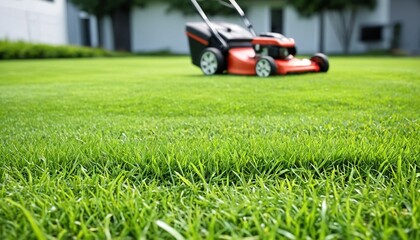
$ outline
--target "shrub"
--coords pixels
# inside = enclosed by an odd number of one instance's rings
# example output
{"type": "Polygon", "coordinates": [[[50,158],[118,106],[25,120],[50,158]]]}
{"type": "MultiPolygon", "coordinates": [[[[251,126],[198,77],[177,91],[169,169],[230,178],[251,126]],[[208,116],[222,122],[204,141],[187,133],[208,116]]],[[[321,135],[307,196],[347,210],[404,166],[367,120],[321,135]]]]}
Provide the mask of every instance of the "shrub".
{"type": "Polygon", "coordinates": [[[44,44],[38,44],[23,42],[22,41],[14,42],[6,40],[0,40],[0,59],[30,59],[53,58],[70,58],[93,57],[106,57],[116,55],[113,53],[102,49],[85,47],[71,46],[64,45],[62,46],[55,46],[44,44]]]}

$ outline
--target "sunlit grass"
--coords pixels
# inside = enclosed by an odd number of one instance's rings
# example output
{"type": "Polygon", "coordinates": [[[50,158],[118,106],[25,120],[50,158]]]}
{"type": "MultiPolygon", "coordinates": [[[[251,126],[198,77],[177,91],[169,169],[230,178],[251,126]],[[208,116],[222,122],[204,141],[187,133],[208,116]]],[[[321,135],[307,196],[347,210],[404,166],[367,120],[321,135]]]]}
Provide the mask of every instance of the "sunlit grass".
{"type": "Polygon", "coordinates": [[[232,238],[339,239],[415,239],[420,237],[420,170],[420,129],[418,121],[420,114],[420,58],[332,58],[330,73],[281,76],[265,79],[255,77],[229,76],[204,77],[199,70],[191,65],[187,57],[141,57],[120,59],[15,61],[0,62],[0,239],[57,238],[147,238],[228,239],[232,238]]]}

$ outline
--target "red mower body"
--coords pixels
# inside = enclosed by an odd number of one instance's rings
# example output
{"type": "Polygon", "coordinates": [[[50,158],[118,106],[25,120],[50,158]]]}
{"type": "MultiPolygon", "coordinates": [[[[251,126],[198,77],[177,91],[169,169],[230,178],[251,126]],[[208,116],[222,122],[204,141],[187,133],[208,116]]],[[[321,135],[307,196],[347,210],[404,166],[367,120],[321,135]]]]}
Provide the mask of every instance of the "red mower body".
{"type": "MultiPolygon", "coordinates": [[[[231,74],[246,75],[256,75],[256,65],[258,58],[253,48],[234,48],[229,50],[227,57],[227,67],[226,72],[231,74]]],[[[276,74],[283,75],[290,73],[320,72],[320,68],[317,63],[308,59],[299,59],[292,56],[286,59],[275,59],[274,61],[276,64],[276,74]]]]}

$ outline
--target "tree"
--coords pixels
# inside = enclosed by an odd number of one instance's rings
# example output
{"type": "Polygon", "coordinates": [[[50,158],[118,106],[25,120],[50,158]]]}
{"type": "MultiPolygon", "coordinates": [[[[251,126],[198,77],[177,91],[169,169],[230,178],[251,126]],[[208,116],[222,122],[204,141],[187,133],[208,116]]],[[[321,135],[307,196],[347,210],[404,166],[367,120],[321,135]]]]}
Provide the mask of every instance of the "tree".
{"type": "Polygon", "coordinates": [[[308,17],[318,14],[320,15],[320,49],[323,49],[324,41],[324,14],[328,11],[332,12],[333,14],[337,19],[333,19],[333,25],[345,54],[349,53],[351,41],[357,16],[358,11],[363,8],[372,9],[376,6],[376,0],[288,0],[288,3],[294,7],[301,16],[308,17]]]}
{"type": "MultiPolygon", "coordinates": [[[[218,15],[228,15],[237,14],[234,10],[226,6],[230,2],[226,0],[205,0],[203,1],[199,1],[200,4],[207,14],[211,16],[218,15]],[[223,2],[225,3],[227,4],[223,4],[223,2]]],[[[169,6],[168,10],[171,11],[173,10],[180,11],[184,14],[187,15],[195,14],[196,12],[193,6],[190,2],[190,0],[160,0],[169,4],[169,6]]],[[[249,2],[249,0],[242,0],[241,3],[245,2],[243,3],[249,2]]]]}
{"type": "Polygon", "coordinates": [[[98,26],[98,38],[99,46],[103,48],[103,39],[102,26],[103,18],[107,16],[111,18],[113,32],[114,46],[115,50],[131,51],[131,26],[130,17],[131,9],[135,6],[145,7],[146,3],[152,0],[86,0],[70,0],[74,5],[78,7],[82,10],[88,13],[93,15],[97,18],[98,26]]]}
{"type": "MultiPolygon", "coordinates": [[[[131,23],[130,21],[131,9],[136,6],[141,7],[145,7],[147,3],[154,1],[152,0],[70,0],[73,4],[82,10],[95,16],[98,21],[98,38],[99,46],[103,48],[103,39],[102,24],[104,17],[109,16],[111,19],[113,31],[114,47],[117,50],[131,51],[131,23]]],[[[211,1],[207,0],[205,1],[201,1],[200,3],[209,15],[228,15],[234,13],[232,10],[222,5],[216,0],[211,1]]],[[[178,10],[186,14],[194,14],[195,10],[188,0],[155,0],[154,2],[160,1],[161,2],[165,2],[169,4],[168,10],[178,10]]]]}

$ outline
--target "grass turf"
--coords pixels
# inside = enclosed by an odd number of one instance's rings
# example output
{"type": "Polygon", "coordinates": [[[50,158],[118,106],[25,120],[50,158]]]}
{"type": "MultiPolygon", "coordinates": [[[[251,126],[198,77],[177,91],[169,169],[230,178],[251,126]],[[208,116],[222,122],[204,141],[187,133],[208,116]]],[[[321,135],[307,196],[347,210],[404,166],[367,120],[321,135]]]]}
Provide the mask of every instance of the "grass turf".
{"type": "Polygon", "coordinates": [[[13,61],[0,62],[0,239],[128,238],[169,238],[218,239],[257,238],[316,239],[386,238],[414,239],[420,237],[420,173],[419,168],[420,58],[332,58],[330,73],[280,76],[263,79],[255,77],[225,76],[204,77],[199,70],[191,65],[187,57],[137,57],[118,59],[13,61]]]}

